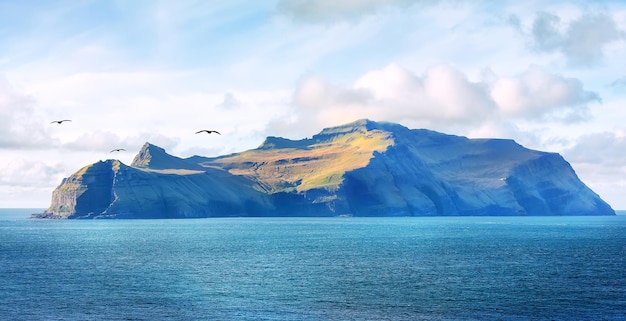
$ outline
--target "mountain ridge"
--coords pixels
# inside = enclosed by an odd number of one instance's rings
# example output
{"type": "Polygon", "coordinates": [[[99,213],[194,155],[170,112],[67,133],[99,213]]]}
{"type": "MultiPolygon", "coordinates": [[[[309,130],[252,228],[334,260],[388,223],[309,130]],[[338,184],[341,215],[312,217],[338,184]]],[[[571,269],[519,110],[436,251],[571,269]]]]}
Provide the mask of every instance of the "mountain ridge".
{"type": "Polygon", "coordinates": [[[613,209],[579,179],[570,164],[558,154],[528,149],[509,139],[471,139],[424,129],[410,129],[400,124],[363,119],[340,126],[325,128],[310,138],[295,140],[270,136],[256,149],[215,157],[196,156],[181,158],[169,154],[163,149],[149,143],[144,144],[130,166],[111,160],[84,168],[63,181],[54,191],[51,206],[43,213],[34,217],[57,218],[149,218],[238,216],[424,216],[477,215],[615,215],[613,209]]]}

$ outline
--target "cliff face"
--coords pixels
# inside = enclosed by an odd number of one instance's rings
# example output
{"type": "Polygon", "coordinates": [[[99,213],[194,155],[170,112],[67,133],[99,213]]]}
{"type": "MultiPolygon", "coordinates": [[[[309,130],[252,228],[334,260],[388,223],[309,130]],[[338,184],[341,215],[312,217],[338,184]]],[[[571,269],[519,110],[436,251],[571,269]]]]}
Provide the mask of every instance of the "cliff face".
{"type": "Polygon", "coordinates": [[[359,216],[513,215],[615,215],[614,211],[592,191],[580,181],[571,167],[560,155],[526,149],[511,140],[495,139],[471,139],[424,130],[411,130],[398,124],[361,120],[350,124],[326,129],[311,138],[295,141],[271,136],[258,148],[240,153],[213,158],[195,156],[185,159],[168,155],[162,148],[146,143],[130,166],[111,160],[87,166],[63,181],[53,193],[52,204],[40,217],[57,218],[151,218],[241,216],[333,216],[345,214],[359,216]]]}
{"type": "Polygon", "coordinates": [[[560,155],[527,150],[510,140],[470,140],[451,138],[446,148],[439,144],[409,145],[400,144],[391,148],[385,153],[376,155],[367,167],[353,171],[347,174],[341,191],[344,195],[351,212],[361,216],[396,215],[614,215],[614,210],[580,181],[571,167],[560,155]]]}
{"type": "MultiPolygon", "coordinates": [[[[64,180],[53,193],[51,206],[37,217],[48,218],[187,218],[226,216],[264,216],[273,209],[269,196],[252,188],[253,183],[242,177],[234,176],[222,170],[212,169],[197,171],[182,169],[168,169],[158,170],[127,166],[116,160],[107,160],[86,167],[64,180]]],[[[146,144],[141,151],[148,152],[156,146],[146,144]]]]}
{"type": "Polygon", "coordinates": [[[104,212],[112,201],[112,182],[114,175],[114,168],[120,165],[119,161],[111,161],[100,162],[84,167],[69,177],[64,179],[60,185],[53,192],[51,206],[40,216],[44,218],[78,218],[77,215],[88,216],[104,212]]]}

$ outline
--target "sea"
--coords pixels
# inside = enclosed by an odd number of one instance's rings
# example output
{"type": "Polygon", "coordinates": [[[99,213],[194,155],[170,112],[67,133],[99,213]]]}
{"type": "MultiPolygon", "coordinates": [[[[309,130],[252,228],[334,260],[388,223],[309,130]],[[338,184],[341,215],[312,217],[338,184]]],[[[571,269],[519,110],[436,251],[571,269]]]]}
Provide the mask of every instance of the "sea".
{"type": "Polygon", "coordinates": [[[0,214],[0,320],[501,320],[626,320],[626,215],[595,217],[421,217],[366,218],[348,217],[324,218],[226,218],[159,220],[57,220],[29,219],[30,214],[43,209],[1,209],[0,214]]]}

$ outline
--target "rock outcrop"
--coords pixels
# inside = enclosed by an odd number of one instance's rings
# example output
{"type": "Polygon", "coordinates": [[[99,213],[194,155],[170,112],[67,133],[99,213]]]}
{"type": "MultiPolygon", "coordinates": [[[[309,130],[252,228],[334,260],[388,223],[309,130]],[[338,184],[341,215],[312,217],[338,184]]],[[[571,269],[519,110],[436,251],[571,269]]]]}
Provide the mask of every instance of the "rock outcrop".
{"type": "MultiPolygon", "coordinates": [[[[269,196],[254,189],[248,180],[217,169],[206,169],[202,171],[196,171],[172,169],[159,170],[145,169],[127,166],[116,160],[106,160],[87,166],[63,181],[53,193],[51,206],[42,214],[36,217],[49,218],[167,218],[190,218],[224,216],[260,216],[270,214],[273,210],[269,196]]],[[[147,144],[144,149],[154,146],[147,144]]]]}
{"type": "Polygon", "coordinates": [[[558,154],[527,149],[509,139],[471,139],[422,129],[412,130],[398,124],[361,120],[345,125],[326,129],[311,138],[299,140],[270,137],[256,149],[214,158],[196,156],[185,159],[169,155],[162,148],[146,143],[129,167],[113,159],[87,166],[63,181],[53,193],[51,207],[36,217],[55,218],[159,218],[249,216],[427,216],[480,215],[615,215],[613,209],[579,179],[570,165],[558,154]]]}

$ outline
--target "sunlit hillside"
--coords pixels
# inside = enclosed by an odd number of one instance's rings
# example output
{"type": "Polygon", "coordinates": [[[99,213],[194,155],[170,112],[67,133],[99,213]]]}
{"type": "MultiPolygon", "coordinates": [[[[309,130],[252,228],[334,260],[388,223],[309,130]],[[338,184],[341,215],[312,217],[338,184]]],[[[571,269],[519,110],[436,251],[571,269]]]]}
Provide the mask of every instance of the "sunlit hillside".
{"type": "MultiPolygon", "coordinates": [[[[219,164],[220,167],[228,169],[230,173],[237,175],[244,175],[258,182],[266,192],[295,191],[300,192],[316,188],[335,189],[341,184],[344,172],[365,167],[376,152],[382,152],[394,143],[389,132],[378,130],[367,130],[364,126],[356,127],[348,126],[345,132],[336,133],[336,129],[330,136],[326,137],[329,132],[323,132],[295,147],[289,148],[266,148],[266,144],[274,146],[273,141],[267,141],[257,149],[227,156],[202,163],[203,166],[210,166],[219,164]]],[[[290,141],[291,145],[297,145],[290,141]]]]}

